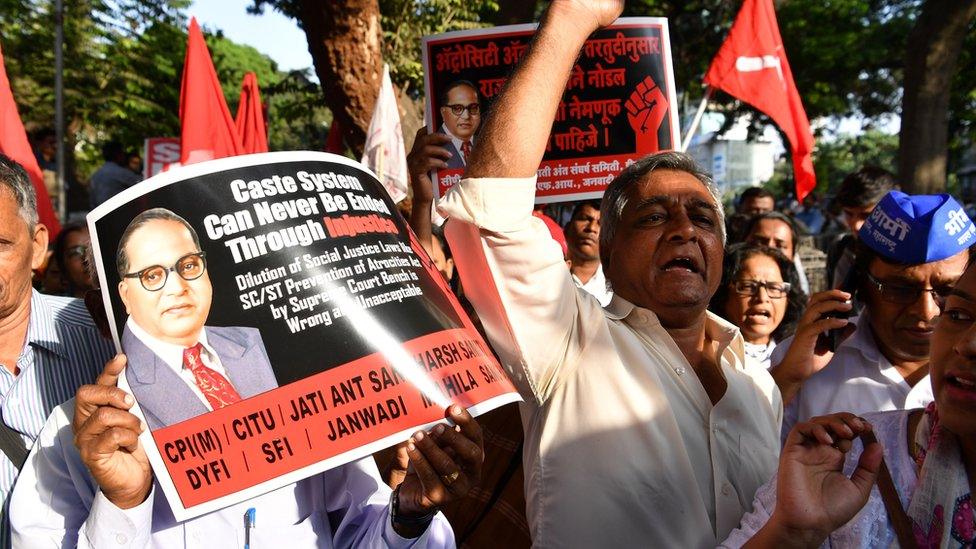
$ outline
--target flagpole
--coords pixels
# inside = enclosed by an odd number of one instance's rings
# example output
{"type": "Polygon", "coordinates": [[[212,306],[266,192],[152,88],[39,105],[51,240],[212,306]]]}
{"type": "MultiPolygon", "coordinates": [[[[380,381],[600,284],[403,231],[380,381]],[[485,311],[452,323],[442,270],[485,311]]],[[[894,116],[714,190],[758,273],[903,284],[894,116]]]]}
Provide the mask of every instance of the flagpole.
{"type": "Polygon", "coordinates": [[[709,86],[705,86],[705,91],[694,118],[693,119],[689,128],[686,132],[684,139],[681,145],[681,152],[686,152],[693,136],[697,130],[708,102],[713,92],[713,88],[709,86]]]}
{"type": "Polygon", "coordinates": [[[58,209],[57,213],[60,220],[64,222],[66,218],[66,210],[67,194],[65,172],[65,157],[64,142],[65,138],[63,94],[63,13],[63,0],[56,0],[55,9],[55,25],[56,29],[55,42],[55,128],[56,152],[56,171],[57,193],[56,200],[58,209]]]}

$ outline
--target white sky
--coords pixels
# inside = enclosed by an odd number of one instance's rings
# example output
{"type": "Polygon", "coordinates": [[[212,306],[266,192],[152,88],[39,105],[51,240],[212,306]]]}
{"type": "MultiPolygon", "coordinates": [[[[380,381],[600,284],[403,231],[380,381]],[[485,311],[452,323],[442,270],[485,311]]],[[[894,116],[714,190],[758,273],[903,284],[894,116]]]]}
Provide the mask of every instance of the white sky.
{"type": "Polygon", "coordinates": [[[226,37],[235,42],[252,46],[276,61],[280,70],[304,69],[313,66],[304,32],[298,27],[297,22],[267,7],[261,16],[250,15],[246,11],[247,6],[253,3],[249,0],[195,0],[187,11],[188,16],[195,16],[200,24],[208,30],[221,29],[226,37]]]}

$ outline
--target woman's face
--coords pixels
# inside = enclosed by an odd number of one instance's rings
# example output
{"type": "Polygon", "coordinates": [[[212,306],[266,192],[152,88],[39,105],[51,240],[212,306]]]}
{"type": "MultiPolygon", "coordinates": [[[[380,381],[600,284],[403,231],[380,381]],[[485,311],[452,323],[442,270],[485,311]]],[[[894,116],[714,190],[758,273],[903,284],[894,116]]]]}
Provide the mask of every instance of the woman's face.
{"type": "Polygon", "coordinates": [[[726,318],[738,326],[745,340],[755,344],[768,344],[772,334],[784,319],[788,299],[786,293],[777,298],[770,298],[768,288],[753,286],[756,295],[743,295],[738,289],[749,290],[743,283],[749,281],[764,284],[784,284],[782,274],[775,260],[765,255],[753,255],[744,261],[739,275],[732,283],[725,306],[726,318]]]}
{"type": "Polygon", "coordinates": [[[976,437],[976,267],[970,265],[948,298],[935,327],[931,342],[931,352],[930,375],[940,420],[945,427],[960,437],[976,437]]]}

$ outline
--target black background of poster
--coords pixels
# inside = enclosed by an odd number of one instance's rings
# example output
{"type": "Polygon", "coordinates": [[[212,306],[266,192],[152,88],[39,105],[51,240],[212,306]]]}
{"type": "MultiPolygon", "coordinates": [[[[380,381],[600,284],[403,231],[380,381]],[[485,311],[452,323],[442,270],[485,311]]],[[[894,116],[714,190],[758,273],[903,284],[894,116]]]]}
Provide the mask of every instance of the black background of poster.
{"type": "MultiPolygon", "coordinates": [[[[117,291],[119,278],[115,265],[119,239],[131,220],[144,210],[160,207],[169,209],[182,216],[196,229],[203,249],[207,254],[207,266],[213,288],[213,300],[206,326],[246,326],[259,328],[279,385],[283,385],[376,352],[370,333],[363,333],[345,317],[336,319],[331,326],[317,326],[292,334],[283,319],[273,319],[268,304],[243,311],[239,297],[240,292],[234,279],[236,275],[285,265],[304,253],[324,252],[336,245],[352,247],[365,243],[410,241],[408,226],[381,185],[366,172],[344,164],[310,160],[299,162],[283,162],[251,166],[195,177],[154,190],[116,209],[95,222],[116,324],[120,335],[127,316],[117,291]],[[326,239],[305,247],[288,248],[236,264],[224,242],[229,239],[209,240],[202,221],[209,214],[221,215],[250,208],[256,199],[243,204],[235,200],[229,186],[234,179],[257,180],[277,174],[293,176],[302,169],[311,172],[327,172],[357,176],[366,192],[350,191],[383,200],[393,214],[391,218],[399,230],[399,234],[372,234],[326,239]]],[[[398,339],[404,341],[445,329],[462,327],[463,323],[427,268],[403,267],[417,273],[419,280],[415,282],[425,294],[375,306],[367,310],[398,339]]],[[[321,219],[321,215],[256,226],[235,236],[249,236],[299,224],[308,219],[321,219]]],[[[262,201],[275,202],[283,199],[316,196],[314,192],[299,191],[285,196],[270,197],[262,201]]],[[[385,286],[359,294],[367,298],[407,284],[385,286]]],[[[318,268],[322,270],[356,264],[358,257],[318,268]]],[[[324,214],[331,217],[340,217],[343,213],[356,214],[374,213],[349,211],[324,214]]],[[[430,261],[423,251],[414,249],[422,264],[430,261]]],[[[295,277],[312,275],[314,269],[308,268],[295,277]]],[[[286,303],[288,295],[274,302],[279,305],[286,303]]],[[[311,295],[316,290],[306,290],[297,296],[311,295]]],[[[340,188],[326,192],[345,193],[340,188]]]]}
{"type": "MultiPolygon", "coordinates": [[[[575,95],[581,102],[605,99],[620,99],[621,111],[609,125],[609,146],[602,147],[603,124],[599,118],[575,120],[567,116],[566,120],[554,122],[552,134],[568,132],[573,125],[585,130],[591,122],[600,132],[600,147],[580,153],[574,150],[560,151],[554,147],[544,155],[544,160],[552,160],[630,153],[635,151],[636,136],[628,120],[625,104],[629,96],[646,76],[650,76],[661,89],[666,99],[670,97],[669,83],[664,72],[664,45],[660,26],[602,29],[591,35],[589,39],[612,39],[620,32],[625,38],[658,37],[661,53],[642,56],[639,64],[635,64],[627,55],[618,55],[613,63],[608,63],[599,56],[589,59],[583,54],[575,61],[584,71],[595,69],[598,62],[603,69],[625,69],[625,86],[619,87],[574,89],[563,94],[562,100],[566,103],[568,112],[571,96],[575,95]]],[[[443,90],[456,80],[470,80],[480,90],[482,80],[508,78],[515,65],[503,63],[503,48],[513,42],[528,45],[532,37],[532,30],[523,35],[436,41],[428,44],[428,75],[432,89],[426,90],[432,102],[436,132],[440,131],[442,120],[439,101],[443,90]],[[450,49],[461,43],[485,49],[493,41],[499,49],[499,64],[494,66],[461,68],[458,72],[437,70],[437,54],[450,49]]],[[[658,130],[658,141],[661,151],[673,148],[670,135],[670,111],[665,116],[658,130]]],[[[491,112],[492,99],[482,97],[482,117],[479,129],[484,127],[491,112]]]]}

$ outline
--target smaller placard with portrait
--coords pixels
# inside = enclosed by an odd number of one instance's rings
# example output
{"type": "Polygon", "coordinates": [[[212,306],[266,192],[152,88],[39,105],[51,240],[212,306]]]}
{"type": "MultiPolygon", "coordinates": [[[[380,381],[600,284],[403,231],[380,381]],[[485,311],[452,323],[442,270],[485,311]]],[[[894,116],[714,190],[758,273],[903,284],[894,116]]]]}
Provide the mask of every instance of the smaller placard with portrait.
{"type": "MultiPolygon", "coordinates": [[[[667,19],[663,18],[620,18],[613,25],[596,31],[584,44],[558,108],[546,152],[538,171],[536,199],[538,203],[574,201],[601,197],[607,185],[624,168],[646,154],[676,148],[680,142],[667,19]]],[[[471,153],[478,147],[479,132],[513,68],[526,53],[535,31],[536,25],[517,25],[446,33],[424,37],[422,51],[424,67],[428,132],[439,132],[449,137],[447,167],[436,171],[433,181],[435,198],[460,181],[471,153]]]]}

